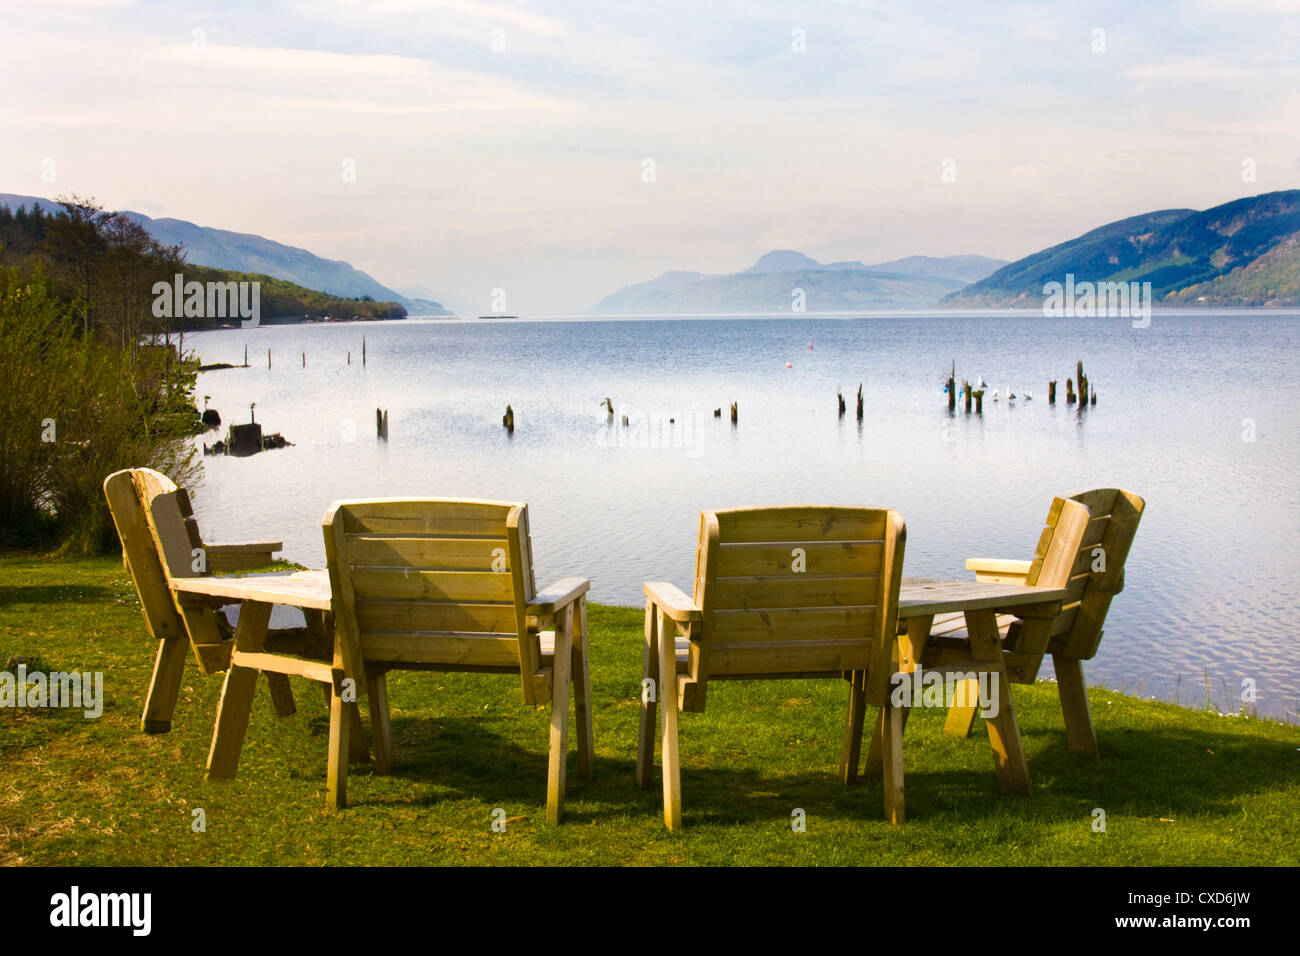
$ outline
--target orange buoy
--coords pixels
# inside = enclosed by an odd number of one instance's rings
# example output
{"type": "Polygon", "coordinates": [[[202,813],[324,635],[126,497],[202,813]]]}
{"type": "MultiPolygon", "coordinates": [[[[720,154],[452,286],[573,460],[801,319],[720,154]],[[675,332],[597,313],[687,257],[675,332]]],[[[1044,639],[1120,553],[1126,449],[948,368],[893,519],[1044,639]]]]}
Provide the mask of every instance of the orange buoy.
{"type": "Polygon", "coordinates": [[[792,363],[787,361],[786,368],[792,368],[792,363]]]}

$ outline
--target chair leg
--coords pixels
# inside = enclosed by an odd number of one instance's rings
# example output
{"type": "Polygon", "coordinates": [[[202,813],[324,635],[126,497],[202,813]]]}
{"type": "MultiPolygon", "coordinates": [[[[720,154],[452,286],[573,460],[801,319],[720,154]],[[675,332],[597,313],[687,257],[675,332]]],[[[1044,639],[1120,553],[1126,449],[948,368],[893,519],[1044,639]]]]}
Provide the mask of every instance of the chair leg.
{"type": "Polygon", "coordinates": [[[968,679],[954,682],[954,700],[961,700],[963,704],[950,707],[944,727],[944,733],[953,736],[968,737],[977,711],[977,706],[966,706],[964,702],[978,700],[978,681],[968,679]]]}
{"type": "Polygon", "coordinates": [[[908,708],[895,707],[888,703],[881,710],[881,723],[883,743],[884,810],[886,819],[893,825],[904,823],[904,780],[902,750],[902,741],[905,718],[908,708]]]}
{"type": "Polygon", "coordinates": [[[657,703],[660,691],[656,609],[652,602],[647,601],[644,629],[645,639],[643,658],[643,677],[653,681],[654,692],[650,694],[642,682],[636,772],[636,780],[639,788],[648,789],[650,773],[653,766],[657,711],[657,703]]]}
{"type": "Polygon", "coordinates": [[[675,625],[665,612],[658,611],[658,650],[660,681],[658,687],[658,696],[662,712],[662,765],[665,823],[669,830],[681,829],[682,822],[681,784],[678,745],[678,707],[676,674],[675,625]]]}
{"type": "Polygon", "coordinates": [[[1069,750],[1098,758],[1099,752],[1087,694],[1086,681],[1082,668],[1082,661],[1052,655],[1067,736],[1069,750]]]}
{"type": "Polygon", "coordinates": [[[853,672],[850,677],[849,711],[842,751],[841,776],[845,786],[852,784],[857,778],[866,709],[865,672],[853,672]]]}
{"type": "Polygon", "coordinates": [[[386,675],[382,673],[369,674],[368,691],[374,754],[374,765],[376,773],[383,775],[390,772],[392,750],[388,700],[386,686],[386,675]]]}
{"type": "Polygon", "coordinates": [[[592,711],[588,638],[586,622],[586,598],[578,597],[572,656],[572,677],[574,689],[574,705],[576,729],[578,740],[578,759],[579,773],[584,780],[591,780],[594,770],[594,730],[592,722],[592,711]]]}
{"type": "Polygon", "coordinates": [[[267,672],[267,682],[273,706],[277,714],[281,718],[291,716],[296,713],[296,707],[288,676],[280,673],[267,672]]]}
{"type": "Polygon", "coordinates": [[[169,731],[182,680],[184,664],[189,648],[188,638],[182,636],[160,640],[142,717],[141,729],[149,734],[165,733],[169,731]]]}
{"type": "MultiPolygon", "coordinates": [[[[232,665],[227,669],[207,764],[207,779],[212,780],[226,780],[235,778],[240,753],[250,719],[252,702],[258,674],[258,669],[232,665]]],[[[241,650],[256,651],[263,646],[270,617],[271,605],[246,601],[242,608],[236,631],[236,647],[241,650]]]]}
{"type": "Polygon", "coordinates": [[[326,798],[328,811],[337,811],[347,805],[346,789],[352,728],[347,709],[349,705],[344,702],[342,694],[342,672],[335,671],[334,685],[330,689],[330,725],[328,751],[327,789],[326,798]]]}
{"type": "Polygon", "coordinates": [[[573,608],[570,604],[557,619],[556,624],[552,685],[550,733],[550,746],[548,770],[547,819],[549,824],[558,825],[563,819],[567,768],[567,731],[569,703],[570,670],[572,658],[573,608]]]}
{"type": "MultiPolygon", "coordinates": [[[[864,769],[864,775],[871,776],[882,774],[884,767],[884,756],[886,752],[886,745],[884,737],[885,710],[882,708],[877,718],[864,769]]],[[[901,708],[900,726],[899,731],[900,742],[911,712],[911,708],[901,708]]]]}

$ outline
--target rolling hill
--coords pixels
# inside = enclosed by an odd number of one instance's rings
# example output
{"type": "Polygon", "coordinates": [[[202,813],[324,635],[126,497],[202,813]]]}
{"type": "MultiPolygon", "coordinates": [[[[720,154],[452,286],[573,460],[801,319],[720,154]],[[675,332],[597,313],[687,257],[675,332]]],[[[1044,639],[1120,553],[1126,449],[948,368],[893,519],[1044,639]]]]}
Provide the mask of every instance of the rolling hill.
{"type": "Polygon", "coordinates": [[[1300,306],[1300,190],[1286,190],[1235,200],[1203,211],[1176,209],[1149,212],[1105,225],[1076,238],[1025,257],[943,299],[944,307],[1036,307],[1042,303],[1046,282],[1063,282],[1068,274],[1078,282],[1151,282],[1153,301],[1166,305],[1242,306],[1300,306]]]}
{"type": "MultiPolygon", "coordinates": [[[[441,303],[404,296],[343,261],[324,259],[304,249],[283,244],[257,235],[210,228],[174,218],[155,219],[137,212],[126,211],[127,215],[141,224],[156,241],[169,245],[184,245],[189,263],[235,272],[270,275],[310,290],[318,290],[341,298],[357,298],[368,295],[378,301],[397,301],[412,314],[431,315],[448,315],[441,303]]],[[[0,193],[0,204],[15,208],[39,204],[49,212],[60,208],[56,202],[38,197],[0,193]]]]}

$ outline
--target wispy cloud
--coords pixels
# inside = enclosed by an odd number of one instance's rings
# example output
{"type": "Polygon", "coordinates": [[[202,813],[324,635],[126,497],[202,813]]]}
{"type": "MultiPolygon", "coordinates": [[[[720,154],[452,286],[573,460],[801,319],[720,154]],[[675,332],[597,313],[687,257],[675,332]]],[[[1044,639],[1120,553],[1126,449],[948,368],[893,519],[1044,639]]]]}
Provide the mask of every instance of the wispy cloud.
{"type": "Polygon", "coordinates": [[[524,311],[582,309],[619,285],[674,267],[716,272],[739,269],[770,248],[795,246],[820,259],[884,260],[914,253],[1019,256],[1116,218],[1156,207],[1205,206],[1237,195],[1293,186],[1300,148],[1296,3],[1269,0],[975,4],[951,0],[912,3],[640,0],[601,5],[569,0],[521,4],[467,0],[235,0],[223,5],[8,3],[0,49],[0,120],[8,134],[0,159],[0,189],[41,194],[72,188],[113,205],[144,197],[182,218],[308,245],[322,255],[349,260],[390,284],[424,284],[482,302],[493,287],[509,286],[512,306],[524,311]],[[58,160],[58,183],[40,180],[44,158],[58,160]],[[1254,159],[1257,181],[1241,182],[1242,158],[1254,159]],[[355,162],[355,183],[339,177],[344,158],[355,162]],[[940,178],[943,162],[952,161],[955,181],[940,178]]]}

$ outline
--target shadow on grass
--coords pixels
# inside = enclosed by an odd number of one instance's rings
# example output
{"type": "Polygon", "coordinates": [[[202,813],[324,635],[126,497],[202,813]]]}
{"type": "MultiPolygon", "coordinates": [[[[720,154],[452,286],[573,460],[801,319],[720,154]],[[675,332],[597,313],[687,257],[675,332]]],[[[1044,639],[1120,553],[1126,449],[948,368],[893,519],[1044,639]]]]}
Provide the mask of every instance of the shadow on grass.
{"type": "MultiPolygon", "coordinates": [[[[1227,819],[1241,817],[1241,798],[1282,790],[1295,782],[1297,756],[1294,746],[1252,734],[1249,723],[1198,729],[1115,725],[1099,731],[1100,761],[1068,751],[1063,728],[1022,721],[1034,794],[1029,799],[1001,794],[985,729],[978,723],[968,740],[943,736],[939,720],[909,725],[904,747],[908,819],[973,823],[1017,817],[1044,823],[1058,822],[1103,806],[1107,812],[1153,818],[1176,813],[1227,819]]],[[[494,805],[545,805],[549,744],[545,724],[523,732],[517,724],[463,717],[418,715],[393,718],[394,761],[390,776],[415,785],[409,804],[428,808],[460,800],[477,800],[494,805]]],[[[683,795],[687,825],[740,826],[788,821],[794,808],[841,822],[883,821],[883,786],[878,776],[860,776],[853,787],[843,787],[838,774],[838,747],[827,747],[822,766],[791,770],[777,757],[750,751],[741,759],[684,751],[683,795]]],[[[662,813],[662,787],[658,757],[646,790],[635,785],[635,738],[616,750],[597,722],[595,778],[587,782],[578,774],[575,730],[571,722],[568,759],[568,817],[585,822],[645,814],[658,819],[662,813]]],[[[311,737],[324,740],[329,730],[324,715],[312,718],[311,737]]],[[[362,777],[372,772],[359,763],[349,772],[362,777]]]]}

